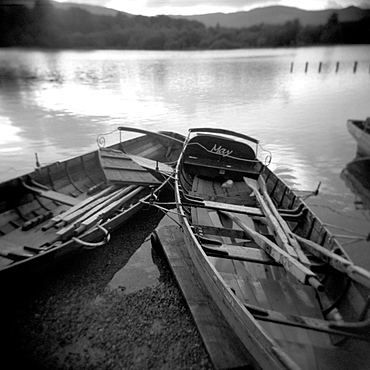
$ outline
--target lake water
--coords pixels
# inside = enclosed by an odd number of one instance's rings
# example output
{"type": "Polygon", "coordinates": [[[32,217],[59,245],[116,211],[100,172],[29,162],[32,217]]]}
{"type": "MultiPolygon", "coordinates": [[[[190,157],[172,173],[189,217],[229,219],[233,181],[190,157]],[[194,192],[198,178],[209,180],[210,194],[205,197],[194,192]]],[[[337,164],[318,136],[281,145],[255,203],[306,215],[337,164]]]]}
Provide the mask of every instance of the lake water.
{"type": "MultiPolygon", "coordinates": [[[[235,130],[259,139],[263,148],[272,151],[271,168],[278,172],[284,180],[298,190],[315,190],[321,181],[319,196],[310,198],[309,202],[318,216],[325,222],[341,228],[330,228],[336,234],[345,234],[349,228],[356,235],[370,234],[369,211],[355,203],[358,199],[340,176],[343,168],[356,157],[356,143],[346,129],[346,119],[364,119],[370,115],[370,46],[348,46],[344,47],[326,47],[179,52],[119,51],[46,51],[13,49],[0,51],[0,181],[33,170],[36,152],[41,164],[74,156],[96,148],[96,135],[113,131],[121,124],[153,130],[173,130],[185,134],[189,127],[211,126],[235,130]],[[354,74],[355,61],[358,66],[354,74]]],[[[370,266],[370,243],[360,242],[346,246],[349,255],[362,265],[370,266]]],[[[119,137],[114,135],[112,143],[119,137]]]]}

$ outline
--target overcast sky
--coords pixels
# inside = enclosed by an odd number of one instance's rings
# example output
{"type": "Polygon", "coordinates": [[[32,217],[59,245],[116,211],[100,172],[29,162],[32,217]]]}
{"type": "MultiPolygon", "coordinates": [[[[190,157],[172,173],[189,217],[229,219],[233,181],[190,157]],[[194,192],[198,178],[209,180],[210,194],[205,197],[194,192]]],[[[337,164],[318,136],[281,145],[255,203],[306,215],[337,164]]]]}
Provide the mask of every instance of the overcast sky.
{"type": "MultiPolygon", "coordinates": [[[[331,8],[339,9],[347,7],[352,5],[364,8],[370,8],[370,0],[56,0],[60,2],[66,2],[81,3],[104,6],[133,14],[138,14],[152,16],[162,14],[184,15],[201,14],[219,12],[227,13],[253,9],[254,8],[275,5],[291,6],[307,10],[321,10],[331,8]]],[[[31,1],[29,0],[12,0],[15,1],[31,1]]]]}

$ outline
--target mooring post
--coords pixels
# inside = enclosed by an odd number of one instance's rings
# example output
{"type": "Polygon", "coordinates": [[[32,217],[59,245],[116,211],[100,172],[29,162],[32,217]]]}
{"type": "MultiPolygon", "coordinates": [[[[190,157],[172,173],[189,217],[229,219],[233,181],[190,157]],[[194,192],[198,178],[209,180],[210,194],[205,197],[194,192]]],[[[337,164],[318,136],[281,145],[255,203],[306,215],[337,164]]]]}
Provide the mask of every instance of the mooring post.
{"type": "Polygon", "coordinates": [[[294,64],[292,61],[291,65],[290,72],[291,74],[293,72],[293,68],[294,64]]]}
{"type": "Polygon", "coordinates": [[[339,69],[339,62],[336,62],[336,68],[335,72],[337,73],[339,69]]]}
{"type": "Polygon", "coordinates": [[[305,69],[305,73],[307,73],[308,69],[308,62],[306,62],[305,69]]]}
{"type": "Polygon", "coordinates": [[[321,73],[322,66],[322,62],[320,62],[319,65],[318,73],[321,73]]]}
{"type": "Polygon", "coordinates": [[[356,73],[358,63],[356,60],[354,63],[353,73],[356,73]]]}

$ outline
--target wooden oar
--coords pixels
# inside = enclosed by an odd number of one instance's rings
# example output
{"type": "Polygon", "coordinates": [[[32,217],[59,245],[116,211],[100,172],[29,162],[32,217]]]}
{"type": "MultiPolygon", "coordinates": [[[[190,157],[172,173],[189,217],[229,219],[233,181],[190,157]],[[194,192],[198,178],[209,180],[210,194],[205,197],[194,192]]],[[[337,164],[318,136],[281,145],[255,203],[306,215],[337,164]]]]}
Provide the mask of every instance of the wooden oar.
{"type": "Polygon", "coordinates": [[[204,200],[202,198],[198,197],[189,196],[182,193],[182,197],[183,199],[182,204],[194,207],[209,208],[207,209],[221,210],[233,212],[242,213],[255,216],[263,216],[262,212],[259,208],[240,205],[204,200]]]}
{"type": "Polygon", "coordinates": [[[257,232],[243,223],[238,217],[231,213],[223,211],[219,211],[227,215],[231,219],[244,231],[267,253],[277,262],[284,266],[284,268],[297,278],[300,282],[304,284],[308,284],[312,286],[319,291],[323,291],[324,289],[323,285],[319,282],[315,274],[296,259],[270,240],[257,232]]]}
{"type": "Polygon", "coordinates": [[[123,189],[121,188],[117,190],[110,194],[95,200],[84,207],[66,216],[62,217],[61,221],[54,227],[61,228],[75,220],[81,217],[88,217],[88,215],[93,214],[114,200],[132,190],[133,186],[131,186],[123,189]]]}
{"type": "Polygon", "coordinates": [[[370,288],[370,272],[367,270],[354,264],[353,262],[346,259],[330,251],[318,244],[310,240],[304,238],[295,234],[295,236],[305,249],[317,257],[323,260],[339,271],[347,274],[350,278],[368,288],[370,288]]]}
{"type": "Polygon", "coordinates": [[[70,237],[74,235],[74,230],[78,227],[86,220],[97,215],[112,203],[118,200],[124,199],[120,197],[125,195],[134,189],[142,189],[142,187],[137,187],[133,185],[127,187],[116,192],[114,196],[109,198],[105,201],[84,214],[76,220],[71,224],[59,230],[56,234],[57,236],[57,240],[65,241],[70,237]]]}
{"type": "Polygon", "coordinates": [[[81,234],[98,223],[100,220],[104,219],[115,212],[118,209],[126,202],[144,189],[141,185],[122,198],[110,204],[106,207],[102,209],[97,213],[83,221],[75,230],[74,236],[81,234]]]}
{"type": "Polygon", "coordinates": [[[113,190],[114,186],[110,186],[97,194],[88,198],[67,210],[67,211],[52,218],[49,222],[49,223],[42,227],[42,230],[45,231],[51,228],[61,221],[66,217],[71,214],[79,210],[97,199],[98,199],[104,196],[113,190]]]}
{"type": "Polygon", "coordinates": [[[259,191],[253,180],[248,178],[244,177],[244,181],[246,184],[253,192],[257,198],[263,213],[266,218],[267,224],[268,224],[276,239],[279,246],[285,250],[290,255],[295,258],[299,258],[297,253],[293,246],[291,246],[287,237],[284,231],[281,227],[277,219],[266,203],[262,195],[259,191]]]}
{"type": "Polygon", "coordinates": [[[287,223],[280,214],[268,193],[266,184],[262,176],[259,176],[258,182],[260,186],[263,195],[270,209],[274,216],[277,220],[287,238],[289,243],[294,249],[297,254],[300,261],[306,266],[310,266],[310,262],[305,254],[302,250],[299,244],[294,235],[291,231],[287,223]]]}
{"type": "Polygon", "coordinates": [[[353,337],[361,340],[370,341],[369,328],[370,330],[370,319],[359,322],[341,322],[329,321],[312,317],[292,315],[252,305],[248,303],[244,303],[244,305],[256,319],[263,321],[272,322],[284,325],[302,328],[317,331],[334,335],[353,337]]]}

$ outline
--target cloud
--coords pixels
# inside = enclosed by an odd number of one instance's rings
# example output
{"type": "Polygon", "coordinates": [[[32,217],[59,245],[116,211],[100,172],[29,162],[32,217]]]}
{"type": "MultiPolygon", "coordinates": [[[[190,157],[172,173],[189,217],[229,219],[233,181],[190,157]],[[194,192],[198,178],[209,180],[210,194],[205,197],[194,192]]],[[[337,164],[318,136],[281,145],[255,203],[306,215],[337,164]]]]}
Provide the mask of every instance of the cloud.
{"type": "Polygon", "coordinates": [[[327,1],[327,8],[345,8],[350,6],[354,6],[362,8],[370,8],[370,4],[369,0],[331,0],[327,1]]]}

